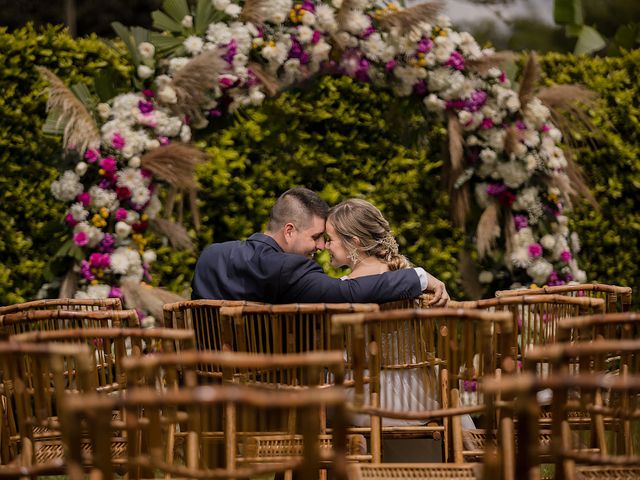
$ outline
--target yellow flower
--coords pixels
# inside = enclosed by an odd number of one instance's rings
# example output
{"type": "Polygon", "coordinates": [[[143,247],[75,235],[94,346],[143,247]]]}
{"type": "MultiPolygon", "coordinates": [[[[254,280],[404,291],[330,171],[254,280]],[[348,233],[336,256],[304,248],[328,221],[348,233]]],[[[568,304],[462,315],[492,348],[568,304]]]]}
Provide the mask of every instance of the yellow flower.
{"type": "Polygon", "coordinates": [[[148,220],[149,218],[147,214],[145,213],[144,213],[140,216],[140,220],[143,221],[143,222],[148,220]]]}
{"type": "Polygon", "coordinates": [[[99,214],[95,214],[92,218],[92,222],[95,227],[100,228],[104,227],[107,223],[103,217],[99,214]]]}
{"type": "Polygon", "coordinates": [[[388,4],[387,8],[392,11],[399,11],[398,5],[392,2],[388,4]]]}
{"type": "Polygon", "coordinates": [[[556,194],[550,193],[547,196],[547,197],[550,201],[555,203],[556,202],[558,201],[558,198],[556,194]]]}
{"type": "Polygon", "coordinates": [[[438,33],[440,34],[438,35],[443,37],[447,35],[446,31],[444,30],[442,30],[438,33]]]}
{"type": "Polygon", "coordinates": [[[529,288],[532,289],[536,289],[541,288],[539,287],[534,283],[532,283],[529,288]]]}
{"type": "Polygon", "coordinates": [[[99,278],[102,278],[104,275],[104,271],[100,269],[96,272],[96,276],[99,278]]]}
{"type": "Polygon", "coordinates": [[[100,210],[100,215],[105,219],[107,219],[109,216],[109,211],[106,207],[102,207],[100,210]]]}
{"type": "Polygon", "coordinates": [[[133,234],[132,237],[133,241],[137,244],[139,250],[144,250],[144,246],[148,243],[147,242],[146,238],[145,240],[142,234],[136,233],[138,234],[133,234]]]}
{"type": "Polygon", "coordinates": [[[91,284],[94,285],[98,284],[98,280],[97,279],[93,279],[92,281],[91,279],[91,284]]]}
{"type": "Polygon", "coordinates": [[[102,175],[103,175],[107,172],[104,169],[100,168],[99,170],[99,174],[102,175]]]}

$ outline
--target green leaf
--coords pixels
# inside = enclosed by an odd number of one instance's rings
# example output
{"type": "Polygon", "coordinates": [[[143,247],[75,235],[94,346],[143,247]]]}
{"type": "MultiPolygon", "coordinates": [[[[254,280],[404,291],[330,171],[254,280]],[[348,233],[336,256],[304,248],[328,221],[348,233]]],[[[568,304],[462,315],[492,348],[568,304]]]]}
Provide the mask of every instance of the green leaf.
{"type": "Polygon", "coordinates": [[[101,102],[105,102],[117,95],[118,91],[118,87],[122,82],[122,77],[116,73],[113,69],[110,68],[99,71],[93,79],[94,86],[94,90],[101,102]]]}
{"type": "Polygon", "coordinates": [[[155,46],[157,51],[159,55],[164,55],[176,49],[182,45],[184,38],[180,36],[180,37],[151,32],[150,38],[150,42],[155,46]]]}
{"type": "Polygon", "coordinates": [[[557,24],[562,25],[567,24],[582,25],[584,22],[582,0],[555,0],[554,5],[554,19],[557,24]]]}
{"type": "Polygon", "coordinates": [[[154,11],[152,14],[153,23],[153,27],[163,31],[169,31],[178,33],[182,32],[183,28],[181,23],[177,22],[165,13],[161,11],[154,11]]]}
{"type": "Polygon", "coordinates": [[[64,125],[58,123],[60,116],[61,111],[57,110],[51,110],[48,114],[42,129],[45,134],[56,135],[62,135],[64,132],[64,125]]]}
{"type": "Polygon", "coordinates": [[[195,24],[195,34],[199,36],[204,35],[206,31],[209,24],[215,20],[215,12],[213,8],[210,0],[198,0],[196,9],[195,24]]]}
{"type": "Polygon", "coordinates": [[[163,9],[167,14],[181,25],[181,23],[184,17],[190,14],[189,8],[188,4],[186,0],[166,0],[163,4],[163,9]]]}
{"type": "Polygon", "coordinates": [[[74,84],[71,89],[88,110],[92,110],[96,105],[95,99],[85,84],[74,84]]]}
{"type": "Polygon", "coordinates": [[[131,33],[135,42],[136,48],[140,43],[149,41],[149,37],[150,31],[142,27],[135,26],[131,28],[131,33]]]}
{"type": "Polygon", "coordinates": [[[589,26],[584,25],[578,38],[574,53],[578,55],[583,54],[589,54],[600,50],[606,46],[606,42],[597,30],[589,26]]]}
{"type": "Polygon", "coordinates": [[[128,50],[130,55],[133,62],[136,67],[139,65],[140,61],[139,53],[134,38],[129,29],[119,22],[113,22],[111,25],[117,35],[121,38],[128,50]]]}
{"type": "Polygon", "coordinates": [[[620,55],[620,49],[630,50],[636,47],[636,45],[640,39],[640,23],[632,23],[630,24],[620,26],[616,32],[612,44],[612,53],[616,55],[620,55]]]}

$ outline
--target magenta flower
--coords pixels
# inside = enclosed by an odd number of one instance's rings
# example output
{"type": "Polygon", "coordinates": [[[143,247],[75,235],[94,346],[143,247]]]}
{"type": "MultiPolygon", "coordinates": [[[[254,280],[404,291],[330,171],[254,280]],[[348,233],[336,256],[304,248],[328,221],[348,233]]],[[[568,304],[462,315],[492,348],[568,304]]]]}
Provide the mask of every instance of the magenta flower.
{"type": "Polygon", "coordinates": [[[109,254],[95,252],[90,255],[89,260],[90,265],[95,268],[104,269],[108,268],[110,265],[110,258],[109,254]]]}
{"type": "Polygon", "coordinates": [[[138,103],[138,107],[141,113],[146,115],[152,112],[153,112],[154,108],[153,102],[149,101],[140,100],[138,103]]]}
{"type": "Polygon", "coordinates": [[[114,157],[109,156],[101,159],[99,165],[101,169],[110,174],[114,174],[116,172],[117,168],[117,163],[114,157]]]}
{"type": "Polygon", "coordinates": [[[80,232],[75,233],[73,237],[73,240],[76,245],[81,247],[87,245],[89,240],[87,233],[83,231],[78,231],[80,232]]]}
{"type": "Polygon", "coordinates": [[[81,263],[81,273],[82,277],[88,281],[94,280],[95,276],[92,274],[90,264],[86,260],[82,260],[81,263]]]}
{"type": "Polygon", "coordinates": [[[487,117],[486,117],[482,120],[481,124],[481,128],[486,129],[492,128],[494,124],[492,119],[487,117]]]}
{"type": "Polygon", "coordinates": [[[127,218],[127,210],[123,208],[119,208],[116,210],[115,217],[116,221],[121,221],[127,218]]]}
{"type": "Polygon", "coordinates": [[[121,289],[119,287],[113,286],[110,291],[108,296],[110,297],[108,298],[122,298],[123,296],[121,289]]]}
{"type": "Polygon", "coordinates": [[[447,65],[457,70],[463,70],[464,68],[465,62],[463,57],[459,52],[455,51],[450,55],[450,56],[447,62],[447,65]]]}
{"type": "Polygon", "coordinates": [[[222,111],[218,109],[210,109],[209,112],[208,111],[210,117],[214,118],[218,118],[222,116],[222,111]]]}
{"type": "Polygon", "coordinates": [[[112,144],[113,148],[120,150],[121,149],[125,146],[125,141],[123,137],[118,133],[114,133],[113,137],[112,138],[112,144]]]}
{"type": "Polygon", "coordinates": [[[425,38],[423,37],[419,42],[417,46],[416,51],[419,53],[426,53],[430,51],[433,45],[433,43],[431,39],[425,38]]]}
{"type": "Polygon", "coordinates": [[[542,127],[542,132],[546,133],[547,132],[551,129],[550,128],[548,124],[544,124],[542,127]]]}
{"type": "Polygon", "coordinates": [[[538,243],[531,243],[528,248],[528,252],[530,257],[537,258],[541,256],[543,252],[542,246],[538,243]]]}
{"type": "Polygon", "coordinates": [[[97,161],[100,155],[99,156],[99,151],[96,149],[89,149],[85,152],[84,157],[88,163],[93,163],[97,161]]]}
{"type": "Polygon", "coordinates": [[[78,222],[79,221],[76,221],[71,213],[68,213],[65,217],[65,221],[70,227],[74,227],[78,222]]]}
{"type": "Polygon", "coordinates": [[[500,183],[491,183],[487,185],[486,190],[487,194],[493,196],[498,196],[502,194],[507,191],[507,187],[504,184],[500,183]]]}
{"type": "Polygon", "coordinates": [[[161,145],[167,145],[170,143],[170,139],[168,137],[164,136],[159,136],[158,139],[161,145]]]}
{"type": "Polygon", "coordinates": [[[224,88],[228,88],[232,86],[234,82],[234,80],[227,75],[223,75],[219,77],[218,82],[220,86],[224,88]]]}
{"type": "Polygon", "coordinates": [[[313,34],[311,42],[314,45],[318,43],[322,37],[322,33],[320,31],[316,30],[315,30],[313,34]]]}
{"type": "Polygon", "coordinates": [[[152,98],[155,96],[155,92],[153,90],[149,89],[144,89],[142,92],[143,95],[148,98],[152,98]]]}
{"type": "Polygon", "coordinates": [[[415,83],[413,87],[413,92],[418,95],[420,96],[424,96],[427,91],[427,85],[426,81],[423,79],[415,83]]]}
{"type": "Polygon", "coordinates": [[[524,228],[528,227],[528,215],[517,214],[513,216],[513,218],[515,226],[518,231],[524,228]]]}
{"type": "Polygon", "coordinates": [[[85,207],[89,205],[91,201],[91,197],[89,193],[87,192],[82,192],[75,198],[85,207]]]}
{"type": "Polygon", "coordinates": [[[568,263],[572,260],[572,255],[570,251],[569,250],[565,250],[560,253],[560,258],[563,262],[568,263]]]}
{"type": "Polygon", "coordinates": [[[397,60],[393,59],[386,62],[385,67],[384,67],[386,71],[390,71],[394,69],[397,64],[397,60]]]}

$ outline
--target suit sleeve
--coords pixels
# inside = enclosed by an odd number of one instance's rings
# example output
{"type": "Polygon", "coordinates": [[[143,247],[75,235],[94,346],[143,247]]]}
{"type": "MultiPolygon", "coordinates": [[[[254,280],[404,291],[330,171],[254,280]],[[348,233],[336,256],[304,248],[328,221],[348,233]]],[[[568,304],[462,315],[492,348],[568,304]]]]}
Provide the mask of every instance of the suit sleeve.
{"type": "Polygon", "coordinates": [[[381,303],[403,299],[416,297],[421,294],[420,280],[414,269],[404,269],[377,275],[372,275],[344,281],[330,277],[324,273],[321,267],[313,261],[292,255],[283,264],[281,272],[280,303],[381,303]]]}

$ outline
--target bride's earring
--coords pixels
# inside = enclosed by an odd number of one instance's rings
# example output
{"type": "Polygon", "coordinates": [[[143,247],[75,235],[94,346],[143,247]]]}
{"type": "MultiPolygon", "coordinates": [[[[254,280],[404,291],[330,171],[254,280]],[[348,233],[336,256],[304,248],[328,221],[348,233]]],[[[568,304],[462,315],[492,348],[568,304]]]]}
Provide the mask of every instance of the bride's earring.
{"type": "Polygon", "coordinates": [[[349,252],[347,256],[353,267],[357,264],[359,259],[359,255],[357,249],[354,248],[349,252]]]}

